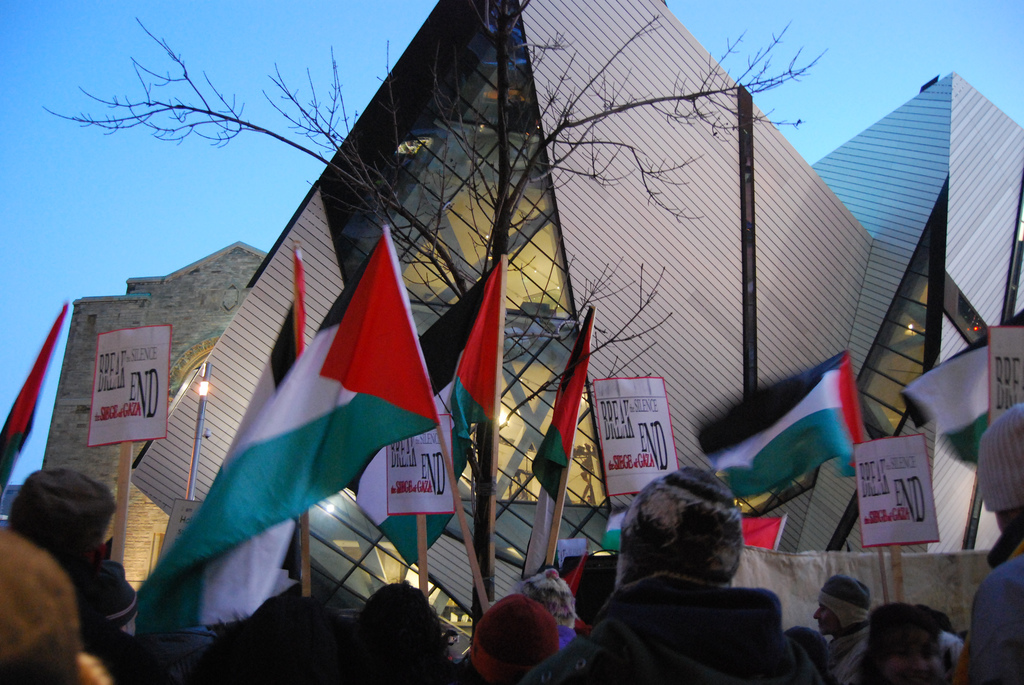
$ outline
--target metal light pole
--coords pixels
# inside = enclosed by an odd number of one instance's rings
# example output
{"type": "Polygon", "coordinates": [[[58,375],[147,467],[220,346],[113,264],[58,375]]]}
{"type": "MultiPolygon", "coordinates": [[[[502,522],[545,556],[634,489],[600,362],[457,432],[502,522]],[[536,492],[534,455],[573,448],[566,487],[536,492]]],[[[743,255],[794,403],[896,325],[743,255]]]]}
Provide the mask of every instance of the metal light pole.
{"type": "Polygon", "coordinates": [[[211,366],[210,362],[204,362],[200,370],[201,379],[198,392],[200,396],[196,423],[194,444],[191,459],[186,496],[187,500],[195,500],[195,484],[197,476],[202,437],[209,384],[209,380],[211,373],[211,366]]]}

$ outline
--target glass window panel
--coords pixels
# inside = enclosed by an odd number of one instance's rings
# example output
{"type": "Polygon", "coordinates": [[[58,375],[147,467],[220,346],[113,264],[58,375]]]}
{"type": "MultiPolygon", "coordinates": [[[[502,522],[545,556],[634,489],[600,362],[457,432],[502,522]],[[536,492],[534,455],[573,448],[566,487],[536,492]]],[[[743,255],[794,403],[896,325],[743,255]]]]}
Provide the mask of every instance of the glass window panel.
{"type": "Polygon", "coordinates": [[[919,332],[909,328],[886,322],[880,332],[876,343],[923,364],[924,350],[924,335],[919,332]]]}
{"type": "Polygon", "coordinates": [[[534,504],[511,503],[504,511],[501,518],[501,535],[508,544],[508,548],[516,550],[516,554],[524,557],[527,549],[532,529],[536,507],[534,504]]]}
{"type": "Polygon", "coordinates": [[[333,517],[340,520],[346,527],[355,531],[368,540],[376,540],[380,538],[381,534],[374,524],[370,521],[356,503],[353,494],[346,490],[330,498],[326,503],[334,506],[333,517]]]}
{"type": "Polygon", "coordinates": [[[604,503],[606,496],[600,476],[600,464],[596,444],[584,437],[582,431],[578,430],[573,451],[573,462],[570,469],[567,497],[573,504],[588,504],[592,506],[599,506],[604,503]]]}
{"type": "Polygon", "coordinates": [[[510,265],[507,292],[508,299],[517,304],[526,312],[546,317],[558,316],[565,317],[569,311],[568,302],[568,293],[564,286],[564,271],[547,257],[532,241],[522,249],[510,265]]]}
{"type": "Polygon", "coordinates": [[[865,370],[858,381],[862,392],[891,407],[901,410],[906,406],[900,394],[904,386],[898,384],[882,375],[870,370],[865,370]]]}
{"type": "Polygon", "coordinates": [[[363,569],[357,567],[331,600],[329,606],[344,608],[359,608],[375,592],[386,584],[382,579],[368,573],[363,569]]]}
{"type": "Polygon", "coordinates": [[[337,580],[343,580],[355,565],[351,560],[337,553],[337,551],[325,545],[322,541],[311,535],[310,548],[310,556],[311,564],[319,568],[324,574],[337,580]]]}
{"type": "Polygon", "coordinates": [[[365,538],[355,533],[351,527],[332,515],[324,513],[322,509],[315,507],[310,510],[311,529],[315,530],[317,537],[321,538],[325,543],[333,546],[354,560],[358,560],[362,555],[364,550],[359,545],[368,542],[365,538]]]}
{"type": "Polygon", "coordinates": [[[900,295],[908,299],[924,303],[927,303],[928,283],[927,279],[926,275],[909,275],[901,286],[900,295]]]}
{"type": "Polygon", "coordinates": [[[922,364],[898,354],[894,354],[883,348],[876,346],[872,351],[865,365],[865,369],[873,369],[889,377],[905,386],[918,377],[922,372],[922,364]]]}
{"type": "Polygon", "coordinates": [[[871,424],[875,426],[883,435],[893,435],[902,417],[890,408],[883,405],[871,397],[862,394],[861,397],[864,413],[863,417],[866,425],[871,424]]]}

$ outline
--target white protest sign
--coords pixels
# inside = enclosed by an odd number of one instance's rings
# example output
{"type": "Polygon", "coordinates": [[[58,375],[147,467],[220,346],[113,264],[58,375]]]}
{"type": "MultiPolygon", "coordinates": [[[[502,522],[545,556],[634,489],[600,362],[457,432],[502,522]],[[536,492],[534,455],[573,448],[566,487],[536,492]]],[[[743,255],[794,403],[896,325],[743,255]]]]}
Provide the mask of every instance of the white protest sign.
{"type": "Polygon", "coordinates": [[[98,335],[88,439],[88,446],[166,438],[167,427],[171,334],[171,325],[162,325],[112,331],[98,335]]]}
{"type": "Polygon", "coordinates": [[[886,438],[854,445],[862,542],[863,547],[928,543],[939,541],[938,525],[933,495],[931,473],[924,434],[886,438]]]}
{"type": "MultiPolygon", "coordinates": [[[[388,515],[427,514],[454,514],[454,506],[437,430],[432,430],[388,446],[386,450],[387,476],[387,497],[388,515]]],[[[441,432],[451,455],[451,415],[441,414],[441,432]]]]}
{"type": "Polygon", "coordinates": [[[175,498],[159,556],[162,559],[173,544],[180,536],[200,508],[202,501],[175,498]]]}
{"type": "Polygon", "coordinates": [[[573,557],[583,557],[587,555],[588,551],[588,538],[571,538],[569,539],[558,539],[556,546],[556,562],[559,566],[567,559],[573,557]]]}
{"type": "Polygon", "coordinates": [[[998,326],[989,328],[989,426],[993,423],[1013,405],[1024,402],[1024,326],[998,326]]]}
{"type": "Polygon", "coordinates": [[[598,428],[606,477],[606,489],[609,496],[638,493],[648,482],[678,468],[664,379],[652,377],[638,378],[610,378],[596,380],[593,385],[597,408],[598,428]]]}

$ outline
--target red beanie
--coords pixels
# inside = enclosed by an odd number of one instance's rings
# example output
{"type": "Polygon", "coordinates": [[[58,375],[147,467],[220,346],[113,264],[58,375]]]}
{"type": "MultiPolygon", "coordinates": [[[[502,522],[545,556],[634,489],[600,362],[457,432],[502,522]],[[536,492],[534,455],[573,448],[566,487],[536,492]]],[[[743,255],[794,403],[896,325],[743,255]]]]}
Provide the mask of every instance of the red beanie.
{"type": "Polygon", "coordinates": [[[513,594],[496,603],[484,614],[474,632],[470,656],[473,667],[484,680],[494,685],[512,685],[520,680],[525,673],[544,660],[558,651],[558,632],[554,617],[539,603],[523,595],[513,594]]]}

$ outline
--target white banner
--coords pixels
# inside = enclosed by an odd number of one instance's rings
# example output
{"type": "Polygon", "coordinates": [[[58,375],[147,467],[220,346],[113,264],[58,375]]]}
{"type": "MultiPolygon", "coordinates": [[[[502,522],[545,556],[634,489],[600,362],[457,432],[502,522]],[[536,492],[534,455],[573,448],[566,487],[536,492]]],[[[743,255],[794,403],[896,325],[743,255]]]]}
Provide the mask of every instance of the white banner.
{"type": "Polygon", "coordinates": [[[938,542],[939,538],[930,467],[924,434],[885,438],[855,445],[855,454],[862,546],[905,545],[938,542]]]}
{"type": "MultiPolygon", "coordinates": [[[[438,438],[438,431],[433,430],[386,447],[388,500],[388,515],[425,514],[454,514],[453,500],[438,438]]],[[[451,415],[441,414],[441,422],[444,427],[440,431],[451,455],[452,427],[451,415]]]]}
{"type": "Polygon", "coordinates": [[[170,324],[112,331],[98,335],[88,439],[88,446],[166,438],[167,428],[170,352],[172,329],[170,324]]]}
{"type": "Polygon", "coordinates": [[[595,380],[593,384],[597,410],[599,435],[602,451],[607,493],[611,496],[637,493],[649,482],[678,468],[664,378],[646,377],[642,378],[612,378],[595,380]]]}
{"type": "Polygon", "coordinates": [[[1024,402],[1024,326],[997,326],[989,328],[989,426],[993,423],[1008,409],[1016,404],[1024,402]]]}

